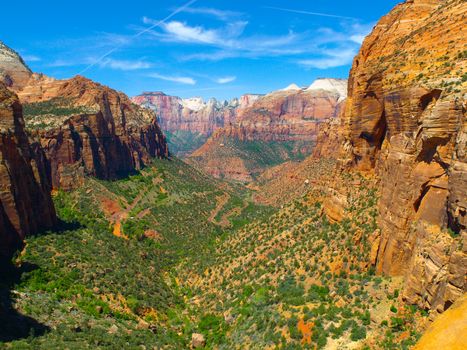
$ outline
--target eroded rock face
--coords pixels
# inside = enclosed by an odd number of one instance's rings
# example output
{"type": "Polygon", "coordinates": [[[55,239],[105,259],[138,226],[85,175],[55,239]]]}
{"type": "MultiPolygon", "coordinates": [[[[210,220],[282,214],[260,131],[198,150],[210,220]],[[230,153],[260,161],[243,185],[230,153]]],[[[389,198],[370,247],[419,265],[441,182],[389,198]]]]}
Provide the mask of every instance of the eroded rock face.
{"type": "Polygon", "coordinates": [[[48,171],[44,156],[37,144],[30,146],[28,138],[24,130],[24,123],[22,115],[22,108],[16,95],[0,83],[0,259],[9,259],[13,252],[20,247],[25,236],[53,226],[56,221],[55,210],[50,195],[50,185],[48,181],[48,171]]]}
{"type": "Polygon", "coordinates": [[[341,148],[348,158],[350,166],[360,170],[374,172],[380,180],[380,218],[381,236],[378,242],[376,264],[378,271],[393,275],[406,274],[405,298],[424,307],[442,311],[467,289],[464,276],[467,272],[465,239],[467,202],[466,109],[465,97],[467,84],[464,77],[467,72],[465,44],[466,11],[465,2],[458,0],[411,0],[397,6],[379,22],[365,41],[353,64],[349,81],[349,93],[343,118],[344,135],[341,148]]]}
{"type": "Polygon", "coordinates": [[[465,317],[467,313],[467,295],[462,296],[464,297],[459,298],[453,306],[447,311],[438,317],[428,329],[413,349],[416,350],[436,350],[440,349],[459,350],[465,349],[467,342],[467,318],[465,317]]]}
{"type": "MultiPolygon", "coordinates": [[[[240,110],[237,115],[236,122],[223,130],[225,134],[244,140],[283,141],[316,141],[320,124],[328,119],[336,117],[339,112],[340,102],[345,98],[345,94],[339,90],[319,83],[327,79],[321,79],[312,84],[308,89],[287,89],[273,92],[255,101],[250,107],[240,110]]],[[[336,80],[342,82],[345,86],[346,80],[336,80]]]]}
{"type": "Polygon", "coordinates": [[[0,41],[0,81],[10,88],[15,89],[19,89],[25,85],[29,79],[32,74],[31,70],[27,66],[20,56],[13,50],[0,41]]]}
{"type": "Polygon", "coordinates": [[[138,96],[132,98],[132,101],[137,104],[153,110],[157,114],[161,127],[164,131],[173,132],[182,130],[201,134],[205,136],[210,136],[214,131],[227,125],[235,120],[237,109],[242,109],[249,106],[261,96],[259,95],[245,95],[238,99],[234,99],[230,102],[211,99],[206,103],[200,98],[183,99],[173,96],[169,96],[161,92],[146,92],[138,96]]]}
{"type": "Polygon", "coordinates": [[[168,157],[168,150],[165,138],[158,125],[154,113],[132,103],[126,95],[79,76],[69,80],[56,80],[40,75],[34,75],[26,86],[18,92],[20,98],[34,114],[27,116],[27,125],[31,127],[31,133],[36,141],[40,143],[50,164],[53,188],[69,189],[80,184],[84,174],[104,179],[112,179],[140,169],[154,157],[168,157]],[[44,106],[63,115],[41,114],[44,106]],[[66,114],[67,109],[71,111],[71,115],[66,114]],[[65,108],[65,113],[60,112],[65,108]]]}
{"type": "Polygon", "coordinates": [[[297,159],[310,154],[316,142],[319,129],[330,119],[336,118],[346,97],[345,88],[346,81],[335,79],[320,79],[307,88],[300,88],[293,84],[285,89],[273,92],[254,101],[251,106],[237,109],[235,121],[224,127],[217,130],[204,145],[192,153],[188,160],[194,164],[201,167],[204,171],[216,177],[223,177],[244,182],[250,182],[270,165],[275,165],[290,160],[297,159]]]}

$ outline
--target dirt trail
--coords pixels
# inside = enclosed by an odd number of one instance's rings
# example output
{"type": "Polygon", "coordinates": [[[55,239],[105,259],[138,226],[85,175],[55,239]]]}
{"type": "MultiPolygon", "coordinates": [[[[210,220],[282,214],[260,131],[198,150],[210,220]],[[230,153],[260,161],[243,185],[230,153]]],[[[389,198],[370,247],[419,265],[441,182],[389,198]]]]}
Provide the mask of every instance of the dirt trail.
{"type": "Polygon", "coordinates": [[[143,197],[143,193],[139,193],[135,198],[132,203],[128,206],[122,211],[115,213],[112,218],[113,220],[111,221],[115,222],[114,227],[113,234],[118,237],[121,237],[127,239],[129,238],[123,233],[121,222],[129,217],[129,213],[133,210],[143,197]]]}
{"type": "Polygon", "coordinates": [[[221,223],[216,221],[215,218],[217,215],[227,203],[230,199],[230,195],[226,192],[224,195],[216,197],[217,203],[216,207],[214,209],[211,213],[208,219],[208,221],[217,225],[221,225],[222,227],[221,223]]]}

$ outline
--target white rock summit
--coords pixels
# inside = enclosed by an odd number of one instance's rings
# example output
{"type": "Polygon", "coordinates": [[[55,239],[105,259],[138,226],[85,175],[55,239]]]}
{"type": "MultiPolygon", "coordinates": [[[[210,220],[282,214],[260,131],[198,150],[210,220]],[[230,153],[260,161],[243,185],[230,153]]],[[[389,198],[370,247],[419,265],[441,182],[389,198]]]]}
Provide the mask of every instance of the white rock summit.
{"type": "Polygon", "coordinates": [[[322,90],[327,91],[334,92],[338,93],[340,97],[339,100],[344,100],[347,96],[347,79],[316,79],[305,91],[311,91],[322,90]]]}
{"type": "Polygon", "coordinates": [[[303,89],[301,88],[297,85],[298,84],[293,83],[288,86],[285,88],[281,90],[284,91],[299,91],[303,89]]]}

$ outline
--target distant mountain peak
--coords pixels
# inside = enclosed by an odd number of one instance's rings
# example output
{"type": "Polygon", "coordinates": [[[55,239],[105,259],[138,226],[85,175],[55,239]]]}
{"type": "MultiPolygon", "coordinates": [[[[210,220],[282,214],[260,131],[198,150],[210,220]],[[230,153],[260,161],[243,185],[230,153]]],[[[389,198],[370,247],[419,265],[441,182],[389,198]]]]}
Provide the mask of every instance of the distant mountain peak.
{"type": "Polygon", "coordinates": [[[297,85],[298,84],[293,83],[288,86],[285,88],[281,90],[284,91],[299,91],[303,89],[301,88],[297,85]]]}
{"type": "Polygon", "coordinates": [[[347,95],[347,80],[345,79],[322,78],[321,78],[314,81],[305,91],[313,91],[322,90],[326,91],[335,92],[340,95],[340,100],[346,99],[347,95]]]}
{"type": "Polygon", "coordinates": [[[32,75],[32,72],[18,53],[0,41],[0,81],[5,83],[7,86],[15,88],[20,88],[24,86],[32,75]]]}

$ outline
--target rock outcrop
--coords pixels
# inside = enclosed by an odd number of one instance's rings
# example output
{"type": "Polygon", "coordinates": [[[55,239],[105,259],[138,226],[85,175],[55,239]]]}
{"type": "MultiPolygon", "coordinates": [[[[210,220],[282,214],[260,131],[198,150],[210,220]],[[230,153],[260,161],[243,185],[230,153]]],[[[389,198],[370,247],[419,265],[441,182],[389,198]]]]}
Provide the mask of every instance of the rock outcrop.
{"type": "Polygon", "coordinates": [[[55,210],[50,195],[50,184],[48,180],[48,170],[42,151],[35,145],[31,146],[24,128],[24,122],[22,114],[22,108],[16,95],[0,83],[0,259],[9,259],[14,251],[22,246],[22,242],[26,235],[35,233],[42,229],[53,227],[56,221],[55,210]]]}
{"type": "Polygon", "coordinates": [[[306,89],[289,88],[273,92],[257,100],[250,106],[239,111],[234,124],[230,125],[222,130],[225,135],[243,140],[284,141],[316,141],[320,124],[325,121],[338,115],[340,104],[346,97],[345,87],[348,81],[335,79],[319,79],[306,89]]]}
{"type": "Polygon", "coordinates": [[[161,92],[145,92],[142,94],[132,98],[133,102],[139,105],[152,110],[156,113],[159,123],[163,131],[167,133],[169,142],[175,152],[179,156],[186,156],[199,147],[217,130],[234,122],[238,111],[249,106],[262,95],[244,95],[239,99],[235,98],[230,101],[219,101],[213,98],[206,102],[199,97],[184,99],[177,97],[167,95],[161,92]]]}
{"type": "Polygon", "coordinates": [[[465,28],[467,24],[467,8],[462,0],[409,0],[397,6],[376,25],[372,33],[366,38],[360,51],[354,61],[349,80],[348,98],[342,119],[341,154],[345,154],[348,161],[345,167],[374,173],[380,181],[379,222],[382,234],[375,241],[377,271],[391,275],[406,275],[404,299],[428,309],[443,311],[466,291],[467,255],[466,233],[467,217],[467,137],[465,96],[467,92],[467,52],[465,48],[465,28]]]}
{"type": "Polygon", "coordinates": [[[423,335],[419,342],[412,348],[415,350],[437,350],[441,349],[458,350],[464,350],[467,346],[467,295],[462,296],[464,297],[459,298],[451,308],[441,315],[439,315],[423,335]]]}
{"type": "Polygon", "coordinates": [[[209,136],[216,130],[225,126],[234,121],[237,109],[243,109],[250,105],[262,95],[245,95],[238,99],[234,99],[230,101],[218,101],[214,98],[206,102],[199,98],[194,98],[184,99],[173,96],[169,96],[161,92],[145,92],[142,94],[132,98],[132,101],[137,104],[153,110],[157,115],[161,127],[164,131],[173,132],[182,130],[209,136]]]}
{"type": "Polygon", "coordinates": [[[24,86],[28,81],[32,74],[32,72],[19,55],[13,50],[0,41],[0,81],[10,88],[14,89],[18,89],[24,86]]]}
{"type": "Polygon", "coordinates": [[[84,174],[104,179],[112,179],[139,169],[150,162],[151,157],[168,157],[168,148],[163,134],[159,127],[154,113],[132,103],[126,95],[99,84],[80,76],[67,80],[57,80],[35,74],[28,83],[18,94],[28,112],[27,125],[33,138],[40,143],[50,164],[53,188],[70,189],[82,181],[84,174]]]}
{"type": "Polygon", "coordinates": [[[347,81],[336,79],[322,79],[315,81],[309,88],[299,88],[295,83],[285,89],[276,91],[262,97],[253,102],[251,106],[237,109],[235,121],[224,127],[217,130],[203,146],[198,149],[190,156],[189,161],[202,168],[206,172],[216,177],[223,177],[244,182],[250,182],[269,166],[273,166],[289,160],[301,159],[311,153],[317,139],[320,128],[330,119],[336,119],[342,107],[342,102],[346,97],[345,87],[347,81]]]}

